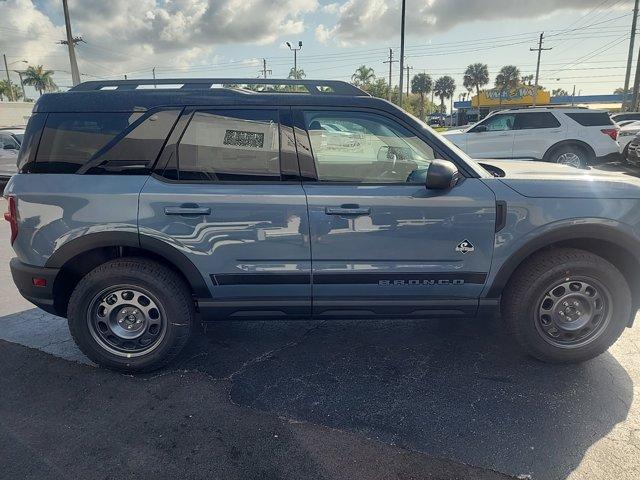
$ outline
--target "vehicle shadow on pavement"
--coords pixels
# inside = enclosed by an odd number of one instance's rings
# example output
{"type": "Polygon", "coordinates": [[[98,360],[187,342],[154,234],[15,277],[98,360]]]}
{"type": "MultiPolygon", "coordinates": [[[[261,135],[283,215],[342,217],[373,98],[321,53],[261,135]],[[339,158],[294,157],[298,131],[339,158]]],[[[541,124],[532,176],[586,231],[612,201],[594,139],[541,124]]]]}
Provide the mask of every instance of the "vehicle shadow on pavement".
{"type": "Polygon", "coordinates": [[[195,337],[177,368],[203,371],[217,378],[233,379],[231,394],[234,403],[286,417],[344,430],[356,431],[390,444],[513,475],[531,475],[535,479],[564,479],[578,466],[587,449],[626,418],[633,398],[633,383],[624,368],[608,353],[581,365],[552,366],[523,356],[502,330],[499,320],[443,320],[428,321],[401,320],[310,322],[222,322],[209,326],[206,335],[195,337]]]}

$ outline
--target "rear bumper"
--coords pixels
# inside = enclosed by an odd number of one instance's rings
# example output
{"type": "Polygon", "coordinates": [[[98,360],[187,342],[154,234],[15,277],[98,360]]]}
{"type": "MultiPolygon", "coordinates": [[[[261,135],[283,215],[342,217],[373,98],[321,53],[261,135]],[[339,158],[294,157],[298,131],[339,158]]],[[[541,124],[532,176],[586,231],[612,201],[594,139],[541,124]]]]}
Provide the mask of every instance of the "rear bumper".
{"type": "Polygon", "coordinates": [[[10,262],[10,268],[14,282],[20,293],[23,297],[38,307],[52,314],[56,314],[54,303],[53,289],[55,280],[60,269],[55,268],[35,267],[24,264],[17,258],[13,258],[10,262]],[[34,286],[33,278],[40,278],[46,280],[46,286],[38,287],[34,286]]]}

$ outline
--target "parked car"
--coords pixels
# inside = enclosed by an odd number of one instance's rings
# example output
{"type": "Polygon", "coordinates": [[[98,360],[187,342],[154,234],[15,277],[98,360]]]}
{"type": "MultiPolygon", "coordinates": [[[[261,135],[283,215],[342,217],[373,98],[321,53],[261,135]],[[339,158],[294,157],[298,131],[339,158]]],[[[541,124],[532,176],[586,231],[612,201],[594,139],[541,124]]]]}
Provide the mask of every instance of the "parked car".
{"type": "Polygon", "coordinates": [[[17,166],[16,166],[18,154],[24,133],[24,128],[0,128],[0,179],[6,179],[17,172],[17,166]]]}
{"type": "Polygon", "coordinates": [[[640,112],[624,112],[622,113],[618,113],[611,115],[611,118],[614,122],[619,123],[625,121],[631,120],[636,121],[640,121],[640,112]]]}
{"type": "Polygon", "coordinates": [[[640,132],[640,121],[634,121],[620,128],[618,132],[618,138],[619,148],[622,155],[622,159],[626,161],[628,154],[628,148],[629,144],[634,137],[640,132]]]}
{"type": "Polygon", "coordinates": [[[540,107],[535,108],[504,110],[491,115],[470,128],[445,132],[445,136],[473,158],[513,159],[524,159],[557,163],[579,168],[583,168],[590,164],[621,159],[617,140],[617,129],[613,122],[605,111],[576,108],[554,108],[540,107]]]}
{"type": "Polygon", "coordinates": [[[626,160],[629,163],[640,167],[640,135],[636,134],[629,143],[627,147],[626,160]]]}
{"type": "Polygon", "coordinates": [[[90,359],[105,367],[136,373],[161,367],[179,354],[199,322],[227,319],[437,318],[476,317],[502,312],[502,324],[527,353],[547,362],[581,362],[603,353],[631,323],[640,302],[640,179],[604,172],[596,174],[564,166],[518,161],[475,161],[423,123],[392,104],[373,97],[347,83],[332,81],[253,79],[172,79],[86,82],[64,93],[44,94],[35,105],[19,156],[19,172],[10,179],[5,191],[14,257],[9,265],[20,294],[44,310],[67,318],[73,339],[90,359]],[[363,136],[362,149],[327,147],[312,127],[316,124],[339,124],[363,136]],[[308,93],[253,93],[211,85],[247,83],[306,86],[308,93]]]}

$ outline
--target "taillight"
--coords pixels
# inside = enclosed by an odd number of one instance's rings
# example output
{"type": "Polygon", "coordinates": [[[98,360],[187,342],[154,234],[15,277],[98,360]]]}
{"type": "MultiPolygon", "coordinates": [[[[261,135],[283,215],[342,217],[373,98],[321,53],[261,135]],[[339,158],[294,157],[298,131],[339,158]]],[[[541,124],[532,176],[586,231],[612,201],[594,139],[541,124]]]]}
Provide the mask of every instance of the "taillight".
{"type": "Polygon", "coordinates": [[[606,135],[610,136],[614,141],[617,140],[618,134],[618,129],[614,128],[610,128],[606,129],[602,129],[601,132],[606,135]]]}
{"type": "Polygon", "coordinates": [[[12,246],[18,234],[18,229],[17,206],[17,199],[13,196],[9,196],[7,199],[7,212],[4,213],[4,219],[9,222],[11,230],[10,243],[11,241],[12,246]]]}

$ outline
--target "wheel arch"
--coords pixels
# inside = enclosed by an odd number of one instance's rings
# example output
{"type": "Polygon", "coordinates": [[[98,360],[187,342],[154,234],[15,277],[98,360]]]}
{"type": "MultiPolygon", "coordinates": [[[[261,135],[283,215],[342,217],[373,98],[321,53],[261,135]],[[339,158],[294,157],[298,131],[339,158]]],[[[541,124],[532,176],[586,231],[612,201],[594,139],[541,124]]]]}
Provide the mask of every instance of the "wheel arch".
{"type": "Polygon", "coordinates": [[[512,276],[525,261],[533,255],[544,250],[562,247],[576,248],[588,251],[604,258],[619,269],[629,284],[633,296],[634,308],[640,306],[640,245],[634,237],[618,228],[611,226],[588,224],[572,224],[562,226],[535,238],[527,242],[516,250],[503,264],[498,271],[487,292],[487,298],[499,298],[512,276]]]}
{"type": "Polygon", "coordinates": [[[587,143],[581,140],[575,139],[565,139],[554,144],[549,147],[546,151],[543,157],[543,160],[548,162],[552,160],[550,158],[553,151],[564,146],[573,145],[577,145],[586,150],[592,157],[590,160],[596,158],[596,154],[593,148],[587,143]]]}
{"type": "Polygon", "coordinates": [[[184,254],[174,247],[158,239],[147,236],[140,237],[136,232],[96,232],[70,241],[61,246],[47,261],[45,267],[56,268],[60,269],[53,286],[54,309],[60,316],[65,316],[69,297],[80,279],[100,264],[115,258],[136,256],[155,260],[179,274],[191,289],[193,295],[197,298],[210,298],[211,294],[202,275],[191,261],[184,254]]]}

